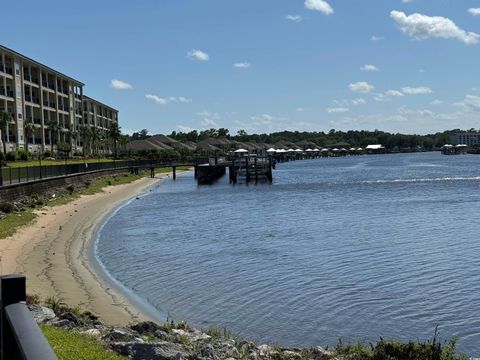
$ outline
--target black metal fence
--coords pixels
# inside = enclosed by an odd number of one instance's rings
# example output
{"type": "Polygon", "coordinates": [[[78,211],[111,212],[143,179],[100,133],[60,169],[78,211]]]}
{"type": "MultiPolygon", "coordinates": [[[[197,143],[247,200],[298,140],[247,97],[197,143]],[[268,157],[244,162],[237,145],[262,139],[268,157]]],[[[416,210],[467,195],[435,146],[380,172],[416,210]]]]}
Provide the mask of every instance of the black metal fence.
{"type": "Polygon", "coordinates": [[[165,167],[174,165],[178,166],[185,165],[193,165],[204,159],[190,158],[178,160],[119,160],[108,162],[63,164],[55,165],[41,165],[15,168],[11,167],[4,167],[0,169],[0,186],[29,182],[37,180],[83,173],[120,169],[133,169],[155,167],[165,167]]]}
{"type": "Polygon", "coordinates": [[[26,280],[24,276],[18,275],[8,275],[0,277],[0,295],[1,299],[0,314],[0,359],[25,360],[58,360],[44,335],[36,323],[26,304],[26,280]]]}

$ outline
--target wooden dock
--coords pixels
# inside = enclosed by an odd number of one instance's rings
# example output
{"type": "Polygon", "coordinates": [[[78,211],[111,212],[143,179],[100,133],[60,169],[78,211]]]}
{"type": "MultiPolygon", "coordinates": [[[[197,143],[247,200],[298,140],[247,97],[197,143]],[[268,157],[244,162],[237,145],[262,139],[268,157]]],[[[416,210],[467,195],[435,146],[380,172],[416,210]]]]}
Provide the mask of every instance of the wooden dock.
{"type": "Polygon", "coordinates": [[[275,160],[270,157],[244,156],[230,159],[230,160],[223,158],[211,158],[208,163],[200,164],[195,166],[195,177],[199,185],[212,184],[226,174],[226,169],[228,168],[230,183],[235,184],[238,182],[243,182],[247,184],[252,183],[267,182],[271,183],[273,179],[272,171],[275,165],[275,160]]]}
{"type": "Polygon", "coordinates": [[[273,163],[271,157],[249,157],[244,157],[232,160],[229,166],[229,177],[230,183],[236,184],[240,180],[244,180],[247,184],[251,182],[257,183],[260,181],[271,183],[273,179],[272,176],[273,163]]]}

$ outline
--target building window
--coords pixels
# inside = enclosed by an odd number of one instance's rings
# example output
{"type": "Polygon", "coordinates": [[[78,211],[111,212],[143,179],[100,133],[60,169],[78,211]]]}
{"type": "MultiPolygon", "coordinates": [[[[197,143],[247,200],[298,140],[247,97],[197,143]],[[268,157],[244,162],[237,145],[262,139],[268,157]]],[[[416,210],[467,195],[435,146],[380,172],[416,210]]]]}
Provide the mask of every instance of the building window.
{"type": "Polygon", "coordinates": [[[15,63],[15,74],[19,76],[20,74],[20,65],[19,63],[15,63]]]}

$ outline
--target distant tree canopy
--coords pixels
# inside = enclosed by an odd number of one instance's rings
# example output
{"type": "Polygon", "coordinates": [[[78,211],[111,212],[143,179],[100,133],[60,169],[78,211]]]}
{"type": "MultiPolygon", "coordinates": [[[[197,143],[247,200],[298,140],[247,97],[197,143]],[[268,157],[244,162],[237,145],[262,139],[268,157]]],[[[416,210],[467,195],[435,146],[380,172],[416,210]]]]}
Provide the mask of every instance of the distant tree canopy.
{"type": "Polygon", "coordinates": [[[131,140],[144,140],[151,136],[148,135],[148,132],[150,132],[146,129],[142,129],[142,130],[138,132],[134,132],[131,136],[131,140]]]}
{"type": "Polygon", "coordinates": [[[396,149],[420,147],[428,149],[435,147],[440,147],[450,142],[450,134],[461,131],[457,129],[428,135],[409,135],[397,133],[395,134],[377,130],[371,131],[338,131],[332,128],[328,133],[322,132],[310,132],[288,131],[277,132],[268,134],[249,134],[244,130],[239,130],[236,135],[230,135],[229,130],[224,128],[216,129],[213,128],[201,131],[193,130],[189,132],[179,132],[173,131],[169,136],[180,141],[189,141],[198,142],[210,138],[226,138],[243,142],[253,141],[256,142],[273,144],[279,141],[299,142],[304,140],[313,142],[321,146],[342,142],[346,142],[354,146],[359,146],[364,147],[370,144],[381,144],[390,149],[396,149]]]}
{"type": "MultiPolygon", "coordinates": [[[[390,150],[421,147],[427,149],[431,149],[435,147],[440,147],[450,142],[450,135],[457,132],[462,132],[462,130],[457,129],[425,135],[411,135],[396,133],[391,133],[378,130],[370,131],[340,131],[333,129],[327,132],[312,132],[284,131],[267,134],[249,134],[244,130],[238,130],[236,135],[231,135],[229,129],[223,128],[216,129],[211,128],[204,130],[194,130],[187,132],[181,132],[173,131],[169,136],[176,140],[184,142],[199,142],[209,138],[225,138],[245,142],[252,142],[273,144],[280,141],[298,142],[304,140],[316,143],[318,146],[322,146],[342,142],[346,142],[353,146],[364,147],[370,144],[381,144],[385,146],[390,150]]],[[[130,140],[143,140],[151,137],[147,128],[140,131],[135,132],[130,136],[130,140]]],[[[467,131],[475,131],[475,129],[471,129],[467,131]]]]}

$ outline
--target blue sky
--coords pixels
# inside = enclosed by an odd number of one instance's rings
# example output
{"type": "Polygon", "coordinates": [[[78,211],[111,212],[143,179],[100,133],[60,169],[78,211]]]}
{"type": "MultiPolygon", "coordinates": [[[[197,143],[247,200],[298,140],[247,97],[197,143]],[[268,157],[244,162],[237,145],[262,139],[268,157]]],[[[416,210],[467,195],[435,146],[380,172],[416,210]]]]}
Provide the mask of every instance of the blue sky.
{"type": "Polygon", "coordinates": [[[2,17],[2,26],[0,43],[84,82],[86,94],[119,109],[121,126],[127,132],[147,128],[153,133],[226,126],[233,132],[244,128],[248,133],[285,130],[373,129],[409,133],[426,133],[455,128],[480,128],[480,0],[202,0],[83,1],[79,2],[17,0],[14,5],[23,20],[20,24],[17,16],[2,17]]]}

